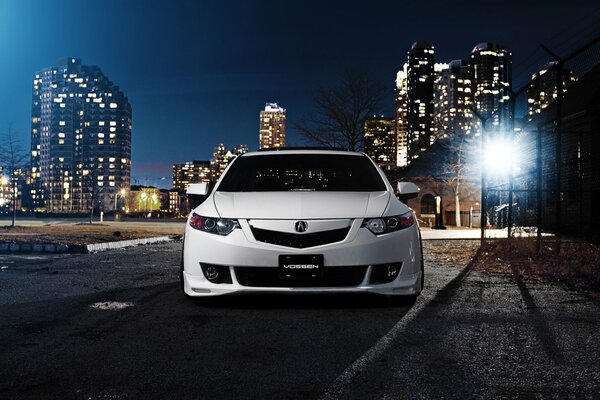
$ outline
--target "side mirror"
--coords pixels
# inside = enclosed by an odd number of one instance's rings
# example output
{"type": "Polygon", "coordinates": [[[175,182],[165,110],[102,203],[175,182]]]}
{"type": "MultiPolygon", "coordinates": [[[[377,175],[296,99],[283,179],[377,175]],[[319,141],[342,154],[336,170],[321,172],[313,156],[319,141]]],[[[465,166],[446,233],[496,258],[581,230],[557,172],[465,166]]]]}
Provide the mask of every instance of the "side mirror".
{"type": "Polygon", "coordinates": [[[204,183],[197,183],[193,184],[189,184],[186,193],[188,196],[193,195],[206,196],[210,193],[210,189],[208,184],[204,183]]]}
{"type": "Polygon", "coordinates": [[[420,192],[420,188],[415,184],[411,182],[398,182],[397,184],[398,196],[401,201],[405,202],[410,199],[416,198],[420,192]]]}
{"type": "Polygon", "coordinates": [[[205,201],[210,194],[214,185],[212,182],[210,183],[203,183],[189,184],[187,189],[186,194],[189,200],[189,204],[191,209],[193,209],[197,207],[205,201]]]}

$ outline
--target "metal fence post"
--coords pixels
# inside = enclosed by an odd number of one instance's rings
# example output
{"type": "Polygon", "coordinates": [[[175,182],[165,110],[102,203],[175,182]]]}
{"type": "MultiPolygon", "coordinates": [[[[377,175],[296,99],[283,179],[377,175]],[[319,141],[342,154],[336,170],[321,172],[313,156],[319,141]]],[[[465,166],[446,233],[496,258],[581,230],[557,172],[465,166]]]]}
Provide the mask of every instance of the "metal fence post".
{"type": "MultiPolygon", "coordinates": [[[[511,161],[508,174],[509,183],[508,206],[508,216],[507,237],[509,238],[512,236],[513,220],[513,164],[511,161]]],[[[509,113],[510,111],[509,127],[511,148],[514,148],[514,123],[515,103],[516,99],[514,93],[511,93],[510,103],[509,113]]]]}
{"type": "Polygon", "coordinates": [[[557,67],[557,88],[556,111],[556,158],[556,187],[557,191],[556,196],[557,201],[556,204],[556,223],[557,253],[560,253],[561,242],[560,241],[562,221],[561,223],[562,206],[561,185],[562,178],[561,174],[562,166],[562,108],[563,86],[562,74],[563,64],[560,60],[557,67]]]}
{"type": "Polygon", "coordinates": [[[537,129],[536,152],[536,170],[537,180],[536,189],[537,193],[536,202],[537,226],[537,248],[538,254],[541,250],[542,228],[542,167],[543,169],[542,160],[542,131],[538,125],[537,129]]]}

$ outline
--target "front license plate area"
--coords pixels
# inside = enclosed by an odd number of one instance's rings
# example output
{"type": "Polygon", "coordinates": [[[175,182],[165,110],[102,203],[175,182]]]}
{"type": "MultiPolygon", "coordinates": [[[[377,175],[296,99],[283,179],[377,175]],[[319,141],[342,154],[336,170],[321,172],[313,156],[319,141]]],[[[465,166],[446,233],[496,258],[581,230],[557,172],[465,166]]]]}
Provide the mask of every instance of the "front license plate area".
{"type": "Polygon", "coordinates": [[[279,255],[279,274],[280,278],[293,280],[294,279],[318,279],[322,276],[323,268],[323,254],[318,254],[316,255],[279,255]]]}

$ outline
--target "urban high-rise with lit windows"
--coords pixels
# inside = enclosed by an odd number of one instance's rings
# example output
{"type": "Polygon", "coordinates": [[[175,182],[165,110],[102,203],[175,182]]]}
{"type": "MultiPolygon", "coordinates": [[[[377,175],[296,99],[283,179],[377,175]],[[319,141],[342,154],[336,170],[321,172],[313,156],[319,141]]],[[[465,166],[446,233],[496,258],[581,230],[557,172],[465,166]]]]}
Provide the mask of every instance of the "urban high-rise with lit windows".
{"type": "Polygon", "coordinates": [[[397,165],[397,144],[395,130],[394,118],[388,118],[373,116],[365,120],[364,125],[364,152],[368,155],[385,171],[390,171],[395,169],[397,165]]]}
{"type": "Polygon", "coordinates": [[[396,129],[396,167],[404,167],[408,166],[408,135],[407,106],[408,102],[407,93],[407,72],[408,64],[404,64],[403,69],[399,70],[396,77],[395,99],[396,107],[395,129],[396,129]]]}
{"type": "Polygon", "coordinates": [[[127,96],[96,66],[82,65],[81,60],[74,58],[69,58],[36,73],[33,82],[31,145],[31,208],[51,212],[88,212],[93,203],[105,211],[115,208],[116,196],[130,189],[132,113],[127,96]]]}
{"type": "MultiPolygon", "coordinates": [[[[528,119],[530,120],[539,113],[557,98],[558,90],[558,69],[557,62],[553,61],[544,66],[541,70],[532,75],[532,79],[527,91],[528,97],[528,119]]],[[[561,76],[563,89],[563,94],[568,90],[569,86],[578,80],[572,71],[564,67],[560,72],[561,76]]]]}
{"type": "Polygon", "coordinates": [[[286,133],[286,110],[276,104],[278,103],[266,103],[265,109],[260,112],[259,149],[285,147],[286,133]]]}
{"type": "Polygon", "coordinates": [[[173,164],[172,170],[173,178],[173,190],[182,191],[187,190],[188,185],[192,183],[209,183],[211,180],[211,166],[210,161],[195,160],[190,162],[186,162],[181,164],[173,164]]]}
{"type": "Polygon", "coordinates": [[[248,152],[248,146],[243,144],[235,146],[232,150],[228,150],[224,144],[220,143],[215,147],[213,152],[213,156],[210,162],[211,175],[211,179],[215,181],[220,177],[229,163],[234,157],[248,152]]]}
{"type": "Polygon", "coordinates": [[[494,43],[479,43],[472,51],[469,60],[472,79],[473,106],[480,118],[476,117],[473,125],[476,136],[481,132],[482,127],[480,117],[485,121],[485,130],[490,133],[507,132],[511,127],[512,112],[508,104],[511,95],[512,85],[512,55],[505,47],[494,43]]]}
{"type": "Polygon", "coordinates": [[[408,163],[415,159],[431,145],[433,136],[433,107],[434,85],[435,74],[434,67],[434,48],[430,43],[424,42],[415,42],[408,53],[407,82],[407,113],[408,135],[408,163]]]}
{"type": "Polygon", "coordinates": [[[455,60],[447,64],[440,64],[439,70],[436,74],[434,97],[434,130],[436,139],[442,139],[459,135],[471,134],[473,114],[471,109],[472,103],[472,89],[469,65],[465,60],[455,60]]]}

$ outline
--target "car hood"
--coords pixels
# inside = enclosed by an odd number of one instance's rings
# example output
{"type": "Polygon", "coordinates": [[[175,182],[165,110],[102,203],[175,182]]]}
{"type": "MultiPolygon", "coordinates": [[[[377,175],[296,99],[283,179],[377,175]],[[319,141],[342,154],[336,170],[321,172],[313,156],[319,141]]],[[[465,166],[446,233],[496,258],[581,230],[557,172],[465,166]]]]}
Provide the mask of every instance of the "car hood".
{"type": "Polygon", "coordinates": [[[216,191],[213,197],[214,203],[220,217],[227,218],[262,219],[320,219],[380,217],[385,211],[391,196],[388,191],[370,192],[239,192],[235,193],[216,191]]]}

